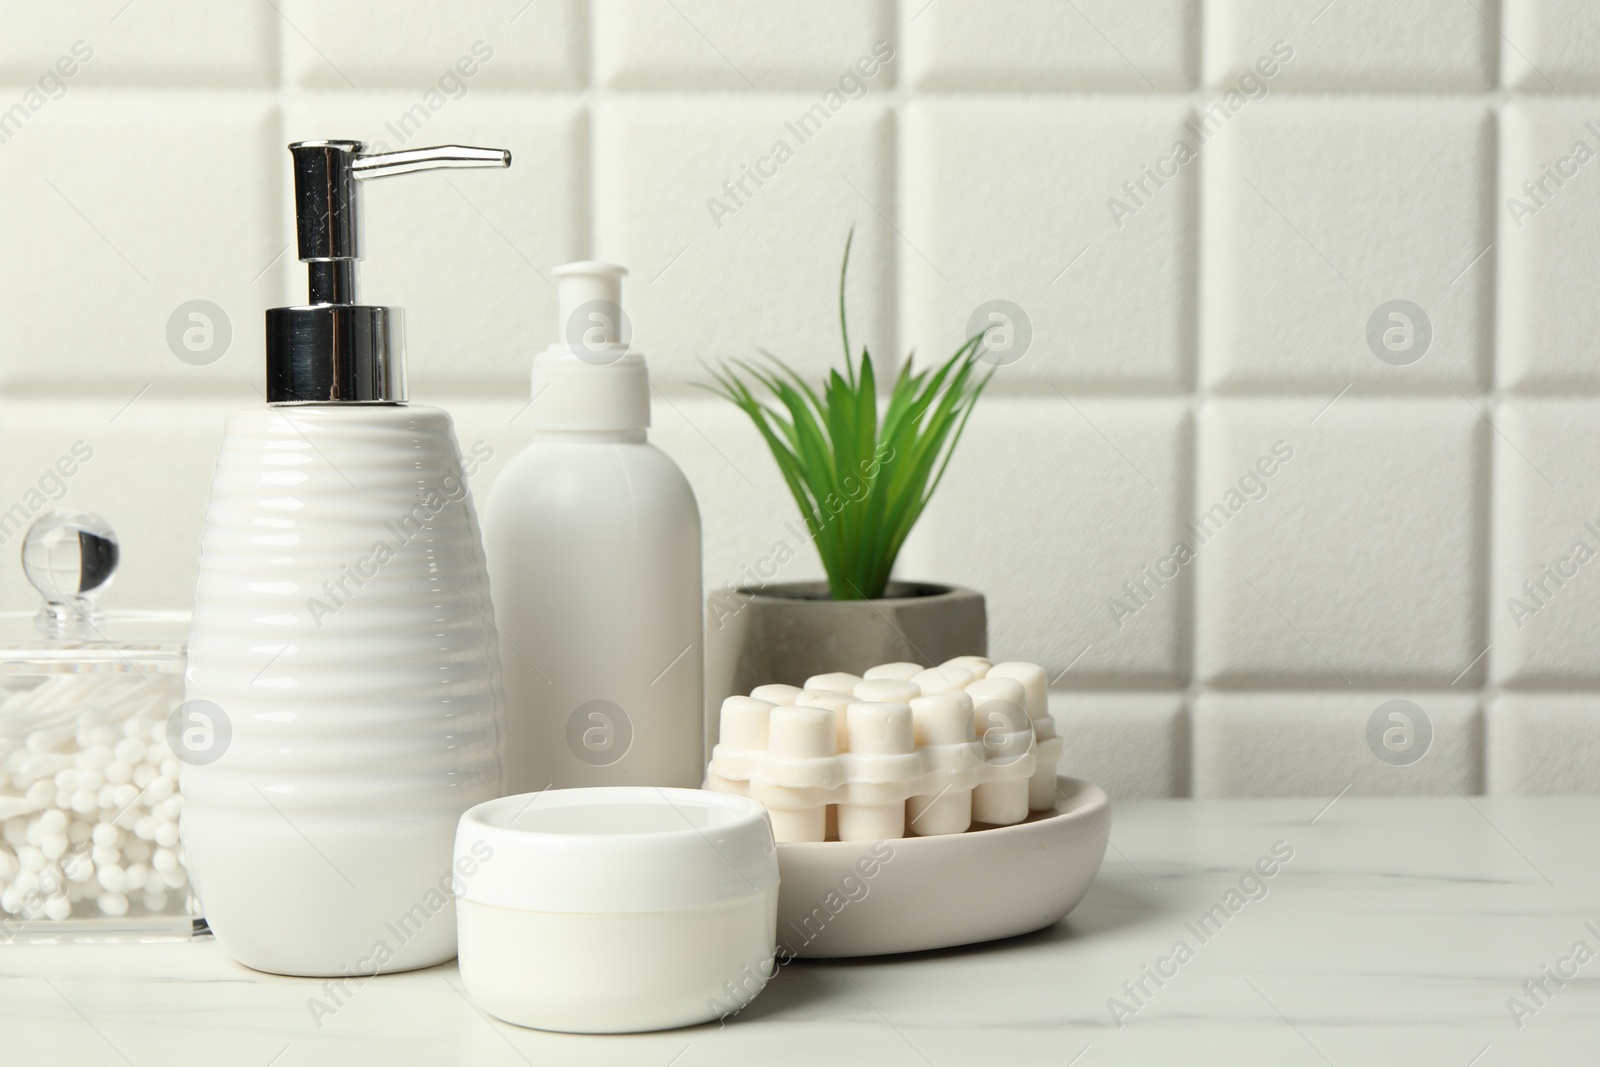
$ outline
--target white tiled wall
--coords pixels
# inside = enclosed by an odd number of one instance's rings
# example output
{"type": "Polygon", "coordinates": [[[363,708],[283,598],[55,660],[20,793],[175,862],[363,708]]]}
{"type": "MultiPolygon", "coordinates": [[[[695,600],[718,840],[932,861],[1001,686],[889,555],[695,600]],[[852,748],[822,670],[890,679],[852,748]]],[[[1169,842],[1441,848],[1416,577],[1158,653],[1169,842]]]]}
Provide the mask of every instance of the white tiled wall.
{"type": "MultiPolygon", "coordinates": [[[[643,0],[102,2],[0,0],[0,516],[62,505],[105,512],[126,541],[115,606],[185,606],[207,482],[225,411],[260,402],[262,308],[297,299],[304,272],[291,253],[287,140],[342,135],[400,147],[452,141],[510,147],[512,171],[421,175],[368,190],[365,297],[408,308],[413,399],[453,409],[463,442],[493,447],[477,491],[525,440],[528,357],[554,336],[550,266],[590,255],[628,263],[630,316],[655,373],[655,439],[689,471],[706,517],[707,583],[739,581],[792,515],[774,467],[741,415],[699,389],[700,362],[771,349],[813,374],[838,359],[833,286],[846,231],[857,230],[849,291],[855,335],[891,370],[909,349],[934,359],[957,344],[978,304],[1003,298],[1023,308],[1034,337],[1022,360],[1001,368],[932,507],[902,556],[902,575],[971,584],[989,594],[993,653],[1048,663],[1070,769],[1133,795],[1600,791],[1600,77],[1600,6],[1581,0],[643,0]],[[166,339],[173,311],[196,298],[222,306],[232,334],[226,353],[204,366],[176,359],[166,339]],[[1410,338],[1379,309],[1395,300],[1423,309],[1410,338]],[[780,142],[790,155],[760,184],[746,177],[780,142]],[[820,102],[828,117],[802,142],[790,125],[820,102]]],[[[32,606],[15,566],[0,566],[0,607],[32,606]]],[[[816,577],[816,561],[800,558],[781,577],[816,577]]]]}

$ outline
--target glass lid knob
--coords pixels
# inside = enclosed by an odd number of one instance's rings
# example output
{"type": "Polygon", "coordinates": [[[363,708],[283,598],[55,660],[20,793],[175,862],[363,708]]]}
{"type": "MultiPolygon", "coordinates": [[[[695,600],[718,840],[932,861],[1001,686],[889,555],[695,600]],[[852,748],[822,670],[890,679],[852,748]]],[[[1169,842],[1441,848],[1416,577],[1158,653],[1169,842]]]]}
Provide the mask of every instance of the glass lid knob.
{"type": "Polygon", "coordinates": [[[119,561],[119,546],[116,533],[104,518],[88,512],[53,511],[40,516],[29,528],[22,546],[22,565],[27,578],[46,601],[37,618],[42,629],[57,634],[69,629],[92,629],[92,624],[103,616],[94,598],[110,584],[119,561]]]}

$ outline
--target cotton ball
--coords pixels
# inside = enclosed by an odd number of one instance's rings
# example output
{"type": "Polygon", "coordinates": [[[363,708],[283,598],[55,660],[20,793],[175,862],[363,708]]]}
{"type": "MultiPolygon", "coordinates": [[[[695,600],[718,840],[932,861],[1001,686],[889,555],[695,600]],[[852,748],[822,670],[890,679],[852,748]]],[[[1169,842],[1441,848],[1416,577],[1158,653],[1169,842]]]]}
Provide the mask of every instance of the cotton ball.
{"type": "Polygon", "coordinates": [[[13,885],[0,890],[0,909],[10,914],[16,914],[20,909],[22,901],[22,892],[13,885]]]}
{"type": "Polygon", "coordinates": [[[170,777],[161,777],[154,780],[145,792],[151,801],[160,801],[172,796],[175,791],[175,783],[170,777]]]}
{"type": "Polygon", "coordinates": [[[89,881],[95,874],[95,866],[88,856],[80,855],[70,855],[62,862],[63,872],[70,883],[81,883],[89,881]]]}
{"type": "Polygon", "coordinates": [[[102,784],[96,792],[96,798],[99,809],[110,809],[114,808],[114,797],[115,787],[110,784],[102,784]]]}
{"type": "Polygon", "coordinates": [[[97,769],[79,769],[77,779],[77,791],[98,791],[105,783],[105,779],[102,773],[97,769]]]}
{"type": "Polygon", "coordinates": [[[130,893],[144,888],[150,876],[150,869],[147,864],[139,862],[129,864],[124,873],[124,891],[130,893]]]}
{"type": "Polygon", "coordinates": [[[100,895],[98,899],[98,906],[101,912],[108,916],[119,917],[127,915],[129,904],[127,897],[117,893],[108,892],[100,895]]]}
{"type": "Polygon", "coordinates": [[[108,744],[97,744],[83,750],[77,757],[77,763],[80,769],[99,770],[114,759],[114,749],[108,744]]]}
{"type": "Polygon", "coordinates": [[[125,738],[117,743],[113,752],[116,761],[129,765],[135,765],[142,761],[145,755],[146,745],[140,740],[131,736],[125,738]]]}
{"type": "Polygon", "coordinates": [[[47,918],[56,921],[63,921],[70,917],[72,909],[72,903],[66,896],[58,896],[50,899],[45,905],[44,911],[47,918]]]}
{"type": "Polygon", "coordinates": [[[43,812],[39,817],[38,822],[42,831],[47,834],[56,834],[65,831],[69,821],[65,813],[59,810],[51,810],[43,812]]]}
{"type": "Polygon", "coordinates": [[[132,761],[126,762],[118,760],[107,765],[102,771],[107,782],[115,785],[131,782],[135,769],[132,761]]]}
{"type": "Polygon", "coordinates": [[[95,825],[92,832],[92,839],[97,846],[113,848],[121,843],[123,836],[123,832],[112,824],[103,822],[95,825]]]}
{"type": "Polygon", "coordinates": [[[64,892],[67,882],[60,868],[53,863],[43,869],[39,874],[39,890],[45,897],[55,897],[64,892]]]}
{"type": "Polygon", "coordinates": [[[137,819],[134,826],[134,834],[142,840],[149,841],[154,839],[156,830],[159,824],[157,819],[150,814],[137,819]]]}
{"type": "Polygon", "coordinates": [[[125,738],[141,739],[147,735],[149,726],[147,721],[137,717],[126,720],[122,726],[122,732],[125,738]]]}
{"type": "Polygon", "coordinates": [[[118,729],[109,725],[102,724],[93,727],[87,731],[88,746],[105,746],[109,748],[118,738],[118,729]]]}
{"type": "Polygon", "coordinates": [[[145,788],[158,778],[160,773],[157,767],[144,763],[134,769],[133,784],[141,790],[145,788]]]}
{"type": "Polygon", "coordinates": [[[182,866],[176,866],[172,870],[159,872],[168,889],[176,889],[181,888],[187,884],[188,878],[186,871],[182,866]]]}
{"type": "Polygon", "coordinates": [[[157,913],[164,912],[168,905],[168,893],[163,889],[146,889],[143,894],[143,904],[149,911],[157,913]]]}
{"type": "Polygon", "coordinates": [[[25,840],[28,845],[37,846],[44,840],[45,832],[39,820],[36,818],[28,822],[26,829],[25,840]]]}
{"type": "Polygon", "coordinates": [[[97,880],[101,887],[110,893],[121,893],[126,887],[126,874],[123,868],[114,864],[97,868],[97,880]]]}
{"type": "Polygon", "coordinates": [[[39,887],[39,877],[36,871],[24,868],[15,877],[11,885],[25,896],[36,891],[39,887]]]}
{"type": "Polygon", "coordinates": [[[97,845],[92,851],[91,856],[92,861],[96,867],[117,865],[122,856],[115,847],[97,845]]]}
{"type": "Polygon", "coordinates": [[[153,806],[152,815],[160,821],[167,822],[176,821],[181,814],[185,799],[180,795],[174,795],[153,806]]]}
{"type": "Polygon", "coordinates": [[[88,815],[96,813],[100,808],[97,791],[85,788],[75,791],[71,796],[71,809],[80,814],[88,815]]]}
{"type": "Polygon", "coordinates": [[[132,784],[123,783],[114,786],[112,792],[113,806],[118,812],[130,806],[138,796],[139,790],[132,784]]]}
{"type": "Polygon", "coordinates": [[[179,839],[179,831],[177,823],[172,821],[162,822],[158,827],[155,839],[157,845],[169,848],[176,846],[179,839]]]}
{"type": "Polygon", "coordinates": [[[170,871],[175,870],[178,866],[176,855],[170,848],[157,848],[150,862],[153,868],[164,873],[170,871]]]}
{"type": "Polygon", "coordinates": [[[54,797],[55,789],[53,779],[44,779],[35,782],[27,789],[26,798],[29,804],[37,807],[47,804],[54,797]]]}
{"type": "Polygon", "coordinates": [[[65,791],[69,792],[76,788],[77,778],[77,770],[69,768],[60,771],[55,774],[53,779],[58,791],[65,791]]]}
{"type": "Polygon", "coordinates": [[[36,872],[42,870],[46,865],[46,858],[44,853],[37,847],[30,845],[25,845],[18,850],[18,857],[20,864],[24,871],[36,872]]]}
{"type": "Polygon", "coordinates": [[[43,855],[50,860],[59,860],[67,851],[69,843],[65,833],[52,833],[46,835],[39,847],[43,855]]]}

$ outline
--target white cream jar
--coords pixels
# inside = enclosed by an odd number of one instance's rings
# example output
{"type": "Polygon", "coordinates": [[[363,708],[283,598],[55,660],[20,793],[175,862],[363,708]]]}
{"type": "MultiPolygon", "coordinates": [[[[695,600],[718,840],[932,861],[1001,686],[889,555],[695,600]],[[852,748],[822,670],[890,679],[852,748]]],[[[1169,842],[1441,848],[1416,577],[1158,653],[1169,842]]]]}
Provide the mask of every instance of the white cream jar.
{"type": "Polygon", "coordinates": [[[774,967],[779,864],[766,809],[746,797],[700,790],[642,787],[560,789],[501,798],[472,807],[460,819],[455,845],[459,969],[469,994],[486,1012],[515,1025],[567,1032],[612,1033],[665,1029],[698,1023],[737,1013],[761,990],[774,967]]]}

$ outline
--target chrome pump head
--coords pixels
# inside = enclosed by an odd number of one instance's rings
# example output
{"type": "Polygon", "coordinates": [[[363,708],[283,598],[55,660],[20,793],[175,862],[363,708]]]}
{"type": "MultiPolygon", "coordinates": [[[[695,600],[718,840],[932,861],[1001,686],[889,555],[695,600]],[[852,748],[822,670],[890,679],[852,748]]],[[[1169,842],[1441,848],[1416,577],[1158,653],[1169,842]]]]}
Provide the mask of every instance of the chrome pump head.
{"type": "Polygon", "coordinates": [[[308,264],[309,305],[273,308],[266,311],[267,399],[270,404],[357,403],[405,403],[406,394],[400,309],[357,304],[354,262],[361,257],[360,181],[439,168],[507,168],[512,160],[509,151],[458,146],[442,146],[363,156],[364,143],[347,139],[290,143],[295,175],[298,258],[308,264]]]}

